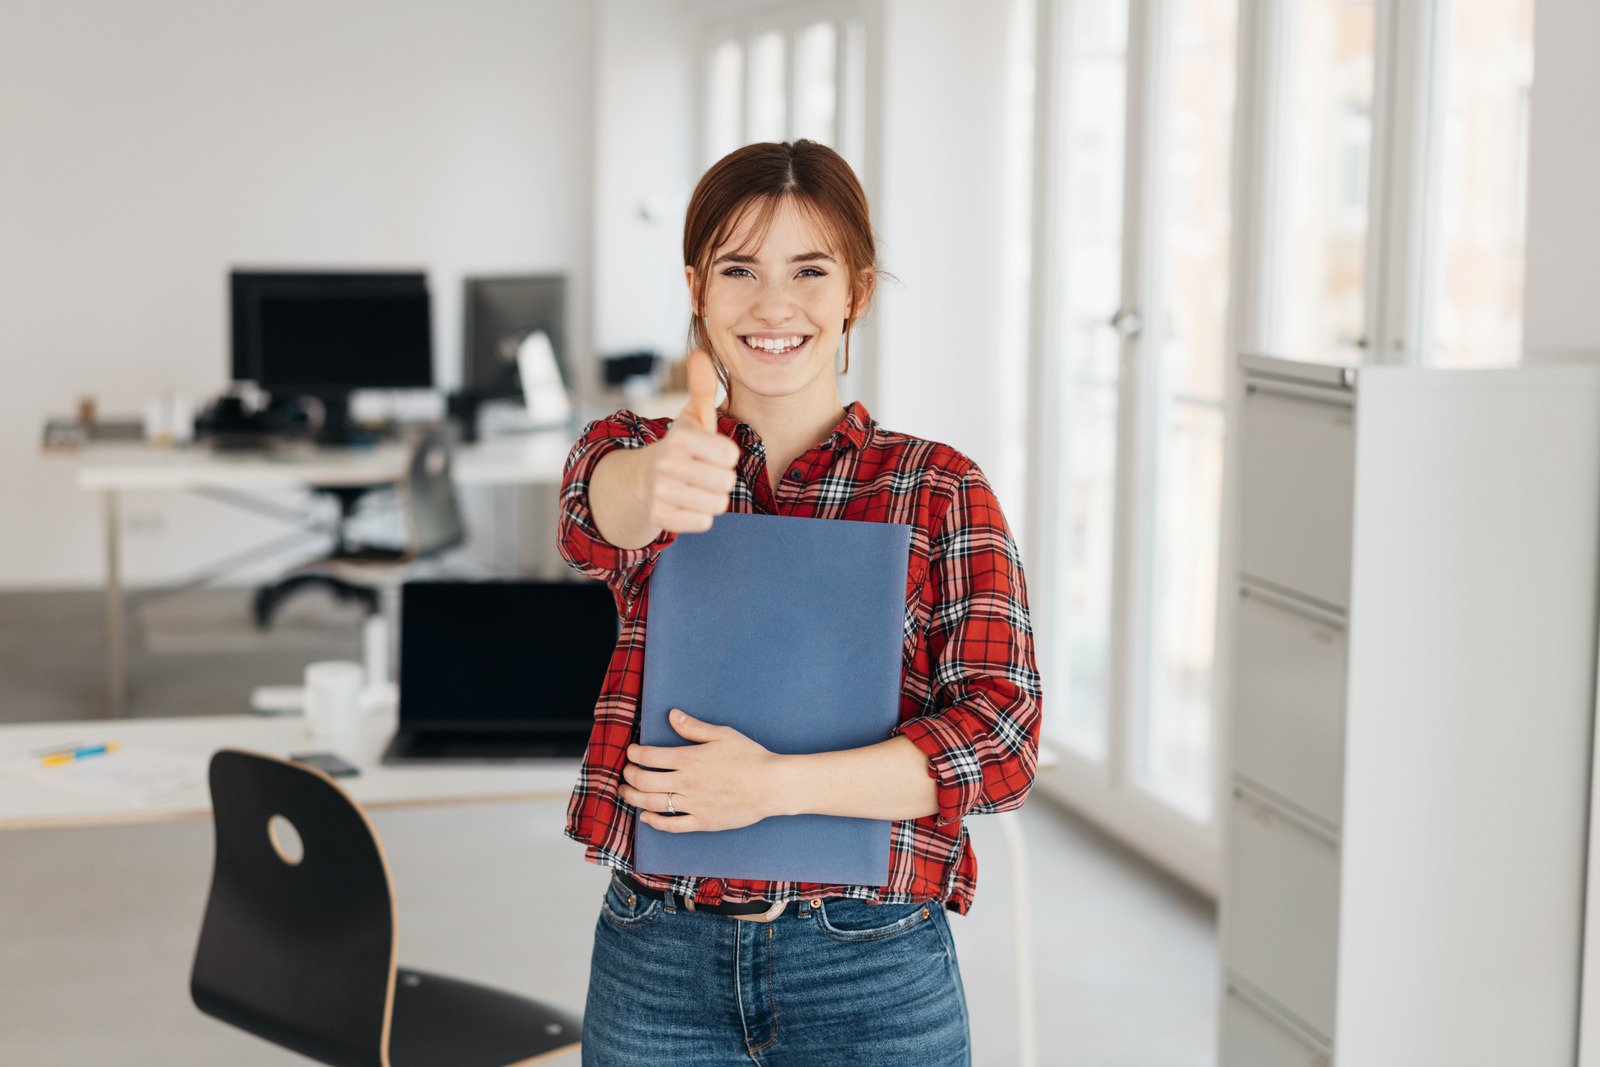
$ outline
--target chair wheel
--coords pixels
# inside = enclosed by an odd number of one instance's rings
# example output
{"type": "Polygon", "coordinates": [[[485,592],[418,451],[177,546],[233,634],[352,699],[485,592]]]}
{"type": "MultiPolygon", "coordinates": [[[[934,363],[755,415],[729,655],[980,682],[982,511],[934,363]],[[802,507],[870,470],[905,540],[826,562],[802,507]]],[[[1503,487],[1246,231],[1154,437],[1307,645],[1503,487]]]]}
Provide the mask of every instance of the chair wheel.
{"type": "Polygon", "coordinates": [[[265,632],[270,629],[272,617],[283,595],[280,586],[274,584],[259,587],[253,599],[252,613],[257,630],[265,632]]]}

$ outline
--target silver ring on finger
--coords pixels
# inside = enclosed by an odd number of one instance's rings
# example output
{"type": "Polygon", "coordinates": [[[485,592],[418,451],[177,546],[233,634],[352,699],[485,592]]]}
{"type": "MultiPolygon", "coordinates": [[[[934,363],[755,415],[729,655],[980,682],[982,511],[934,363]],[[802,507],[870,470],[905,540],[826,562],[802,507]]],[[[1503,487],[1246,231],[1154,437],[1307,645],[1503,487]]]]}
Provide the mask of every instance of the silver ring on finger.
{"type": "Polygon", "coordinates": [[[667,798],[668,812],[674,815],[676,814],[673,798],[674,794],[670,792],[666,794],[667,798]]]}

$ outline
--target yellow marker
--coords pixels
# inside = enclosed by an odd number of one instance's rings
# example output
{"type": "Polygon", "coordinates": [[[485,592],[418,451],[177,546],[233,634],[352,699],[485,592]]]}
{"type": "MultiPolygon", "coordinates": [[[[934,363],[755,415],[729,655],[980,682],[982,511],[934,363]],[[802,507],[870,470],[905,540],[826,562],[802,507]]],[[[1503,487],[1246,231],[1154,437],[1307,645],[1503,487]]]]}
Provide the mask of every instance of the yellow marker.
{"type": "Polygon", "coordinates": [[[61,766],[83,759],[115,752],[119,746],[116,741],[95,745],[82,746],[51,753],[43,757],[42,762],[45,767],[61,766]]]}

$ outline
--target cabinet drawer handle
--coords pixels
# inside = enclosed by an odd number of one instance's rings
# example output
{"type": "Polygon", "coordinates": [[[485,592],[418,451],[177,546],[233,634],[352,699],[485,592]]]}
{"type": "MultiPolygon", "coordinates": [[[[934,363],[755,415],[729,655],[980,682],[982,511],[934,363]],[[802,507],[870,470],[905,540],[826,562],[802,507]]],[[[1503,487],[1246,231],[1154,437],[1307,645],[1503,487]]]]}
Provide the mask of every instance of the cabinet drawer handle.
{"type": "Polygon", "coordinates": [[[1263,379],[1253,379],[1247,383],[1245,388],[1247,396],[1258,394],[1284,399],[1290,399],[1348,409],[1353,408],[1353,394],[1337,389],[1263,379]]]}
{"type": "Polygon", "coordinates": [[[1244,802],[1250,810],[1248,814],[1262,824],[1270,826],[1274,821],[1282,821],[1336,849],[1340,846],[1338,833],[1287,807],[1274,799],[1254,790],[1235,784],[1232,788],[1233,797],[1244,802]]]}
{"type": "Polygon", "coordinates": [[[1269,606],[1340,633],[1344,632],[1344,617],[1330,609],[1304,602],[1288,595],[1264,588],[1247,577],[1241,580],[1239,595],[1241,599],[1254,599],[1269,606]]]}

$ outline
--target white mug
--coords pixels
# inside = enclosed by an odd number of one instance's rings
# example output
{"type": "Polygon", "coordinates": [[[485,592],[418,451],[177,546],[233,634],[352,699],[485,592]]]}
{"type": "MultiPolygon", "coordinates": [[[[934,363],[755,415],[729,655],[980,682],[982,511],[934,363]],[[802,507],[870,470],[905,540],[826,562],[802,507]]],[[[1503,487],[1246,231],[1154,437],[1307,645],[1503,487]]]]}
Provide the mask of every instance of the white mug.
{"type": "Polygon", "coordinates": [[[312,740],[316,743],[326,745],[352,741],[359,735],[362,718],[361,696],[365,672],[360,664],[347,661],[318,661],[308,665],[305,670],[305,713],[312,740]]]}

